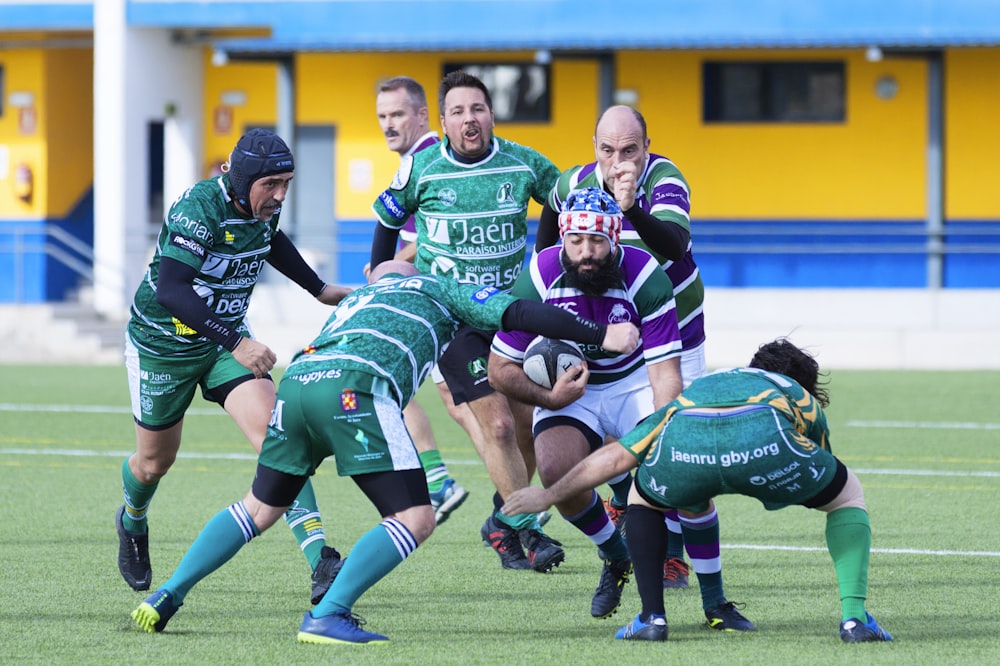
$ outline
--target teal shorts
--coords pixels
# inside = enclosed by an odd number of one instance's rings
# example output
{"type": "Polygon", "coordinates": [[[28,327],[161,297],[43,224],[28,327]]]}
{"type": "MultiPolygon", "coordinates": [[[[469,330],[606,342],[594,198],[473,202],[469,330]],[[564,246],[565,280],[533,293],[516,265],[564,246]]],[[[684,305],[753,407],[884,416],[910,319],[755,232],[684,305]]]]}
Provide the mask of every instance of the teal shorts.
{"type": "Polygon", "coordinates": [[[637,469],[635,479],[641,494],[654,504],[699,513],[707,510],[712,497],[724,494],[740,494],[759,499],[769,511],[807,502],[821,492],[834,480],[838,462],[832,454],[796,431],[792,422],[777,410],[765,405],[752,405],[736,411],[707,414],[679,412],[665,425],[657,442],[637,469]]]}
{"type": "Polygon", "coordinates": [[[279,384],[276,403],[259,458],[259,464],[285,473],[300,476],[312,475],[326,457],[334,456],[339,476],[350,476],[378,472],[420,469],[421,465],[417,452],[403,421],[402,412],[385,379],[359,372],[330,369],[297,377],[285,376],[279,384]]]}
{"type": "Polygon", "coordinates": [[[219,402],[212,394],[212,390],[240,378],[253,379],[253,373],[241,364],[226,350],[218,348],[199,356],[189,357],[165,357],[149,353],[137,347],[127,340],[125,355],[132,409],[135,420],[145,426],[152,428],[169,426],[181,420],[192,402],[196,388],[200,387],[204,398],[210,401],[219,402]]]}

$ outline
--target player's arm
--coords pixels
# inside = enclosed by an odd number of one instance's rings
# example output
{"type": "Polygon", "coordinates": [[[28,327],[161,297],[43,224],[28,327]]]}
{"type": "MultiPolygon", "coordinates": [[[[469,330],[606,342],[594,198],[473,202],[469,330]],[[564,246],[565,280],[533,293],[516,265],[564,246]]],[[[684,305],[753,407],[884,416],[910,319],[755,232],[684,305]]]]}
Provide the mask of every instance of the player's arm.
{"type": "Polygon", "coordinates": [[[542,209],[536,234],[535,251],[538,252],[557,243],[559,239],[558,220],[558,212],[552,207],[550,202],[546,202],[542,209]]]}
{"type": "Polygon", "coordinates": [[[644,243],[654,252],[672,261],[679,261],[685,256],[690,239],[690,234],[687,229],[670,220],[658,218],[636,205],[624,212],[624,217],[629,221],[644,243]]]}
{"type": "Polygon", "coordinates": [[[548,488],[530,487],[517,490],[510,494],[501,510],[506,515],[514,515],[520,513],[536,513],[588,489],[592,489],[621,474],[638,466],[639,462],[625,447],[612,444],[604,446],[585,458],[572,468],[558,481],[548,488]]]}
{"type": "Polygon", "coordinates": [[[491,351],[488,364],[488,376],[490,384],[497,390],[519,401],[553,410],[558,410],[570,404],[584,395],[589,377],[589,371],[584,363],[562,374],[551,388],[547,389],[530,380],[523,371],[522,364],[491,351]]]}
{"type": "Polygon", "coordinates": [[[639,335],[638,330],[633,324],[627,323],[602,325],[549,304],[519,298],[506,308],[501,318],[501,329],[505,331],[518,330],[526,331],[546,337],[565,339],[586,344],[598,344],[608,351],[620,353],[630,353],[638,344],[639,335]]]}
{"type": "Polygon", "coordinates": [[[653,392],[654,408],[658,410],[673,400],[682,392],[683,385],[679,355],[657,363],[646,366],[653,392]]]}
{"type": "Polygon", "coordinates": [[[416,255],[416,242],[412,243],[407,243],[403,248],[396,252],[394,259],[411,263],[414,263],[416,255]]]}
{"type": "Polygon", "coordinates": [[[305,290],[322,303],[333,306],[337,305],[341,299],[351,291],[349,288],[326,284],[307,263],[291,240],[284,232],[279,230],[271,239],[271,248],[267,261],[280,272],[305,290]]]}
{"type": "Polygon", "coordinates": [[[216,316],[201,297],[194,291],[194,280],[198,273],[198,269],[178,260],[167,257],[161,257],[157,282],[156,299],[176,319],[196,332],[230,351],[238,362],[260,378],[272,369],[277,360],[275,354],[266,345],[249,338],[245,338],[216,316]]]}
{"type": "Polygon", "coordinates": [[[392,229],[380,223],[376,223],[372,244],[369,265],[370,267],[374,267],[383,262],[393,258],[398,243],[399,229],[392,229]]]}

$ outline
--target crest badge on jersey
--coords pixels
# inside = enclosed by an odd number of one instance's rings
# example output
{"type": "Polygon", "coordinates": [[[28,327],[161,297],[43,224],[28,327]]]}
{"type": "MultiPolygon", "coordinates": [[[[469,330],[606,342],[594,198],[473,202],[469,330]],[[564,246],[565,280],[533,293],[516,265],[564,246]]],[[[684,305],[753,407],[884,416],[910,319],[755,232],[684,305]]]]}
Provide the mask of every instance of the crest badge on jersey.
{"type": "Polygon", "coordinates": [[[513,185],[509,182],[504,182],[498,189],[496,196],[496,200],[499,205],[503,206],[512,204],[516,204],[513,194],[513,185]]]}
{"type": "Polygon", "coordinates": [[[631,321],[630,314],[623,304],[619,303],[615,303],[612,308],[611,312],[609,313],[608,320],[609,323],[626,323],[631,321]]]}
{"type": "Polygon", "coordinates": [[[454,205],[457,201],[457,194],[452,188],[443,188],[438,193],[438,200],[444,205],[450,207],[454,205]]]}
{"type": "Polygon", "coordinates": [[[357,397],[354,389],[348,388],[343,390],[340,399],[342,411],[347,412],[353,412],[358,410],[358,404],[357,397]]]}

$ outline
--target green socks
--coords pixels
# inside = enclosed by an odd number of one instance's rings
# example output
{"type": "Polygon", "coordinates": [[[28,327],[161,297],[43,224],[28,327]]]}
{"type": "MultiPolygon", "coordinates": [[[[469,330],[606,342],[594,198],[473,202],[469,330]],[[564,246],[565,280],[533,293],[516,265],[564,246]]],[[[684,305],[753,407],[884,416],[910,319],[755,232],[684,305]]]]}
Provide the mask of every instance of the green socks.
{"type": "Polygon", "coordinates": [[[867,512],[861,509],[851,507],[836,510],[827,514],[826,533],[827,546],[835,567],[842,607],[842,620],[854,618],[864,620],[871,541],[870,521],[867,512]]]}
{"type": "Polygon", "coordinates": [[[144,533],[148,531],[146,516],[149,505],[157,489],[158,482],[151,485],[142,484],[132,473],[129,466],[129,460],[127,457],[122,464],[122,477],[125,511],[122,517],[122,523],[127,532],[138,533],[144,533]]]}
{"type": "Polygon", "coordinates": [[[449,476],[448,470],[442,459],[440,452],[436,449],[431,450],[418,453],[427,481],[428,489],[431,493],[440,491],[445,481],[449,476]]]}

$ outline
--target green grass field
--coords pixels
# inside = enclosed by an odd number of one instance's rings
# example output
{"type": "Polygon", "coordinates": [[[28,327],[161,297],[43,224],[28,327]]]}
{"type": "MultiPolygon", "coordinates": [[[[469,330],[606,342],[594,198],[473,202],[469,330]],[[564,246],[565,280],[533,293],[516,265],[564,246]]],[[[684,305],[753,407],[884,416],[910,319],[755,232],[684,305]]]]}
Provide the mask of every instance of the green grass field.
{"type": "MultiPolygon", "coordinates": [[[[829,413],[834,452],[862,478],[872,519],[874,548],[868,606],[896,640],[887,644],[844,645],[838,640],[839,607],[833,569],[823,541],[824,516],[797,506],[769,514],[756,501],[728,495],[719,499],[726,592],[759,627],[755,634],[725,634],[703,630],[698,588],[666,592],[670,639],[664,645],[615,642],[614,631],[640,609],[633,583],[627,586],[621,611],[609,621],[589,617],[590,598],[601,570],[592,544],[557,516],[546,530],[565,545],[568,560],[552,574],[501,570],[496,555],[479,541],[479,529],[491,506],[489,478],[463,433],[447,416],[429,385],[419,397],[434,421],[442,452],[453,474],[472,492],[468,501],[407,561],[361,599],[354,610],[392,642],[369,647],[299,645],[294,636],[308,604],[308,568],[287,528],[280,523],[195,588],[163,634],[148,635],[135,629],[128,614],[146,595],[131,591],[117,573],[113,514],[121,502],[120,465],[135,444],[122,366],[0,366],[0,494],[4,510],[0,531],[0,661],[5,663],[142,664],[306,664],[310,663],[445,664],[688,663],[699,664],[984,664],[1000,662],[1000,517],[1000,372],[833,372],[829,413]]],[[[150,514],[154,587],[167,578],[204,523],[216,512],[246,494],[255,468],[251,449],[221,410],[198,399],[187,419],[182,455],[160,486],[150,514]]],[[[340,479],[330,462],[314,479],[330,539],[344,553],[379,517],[349,479],[340,479]]]]}

